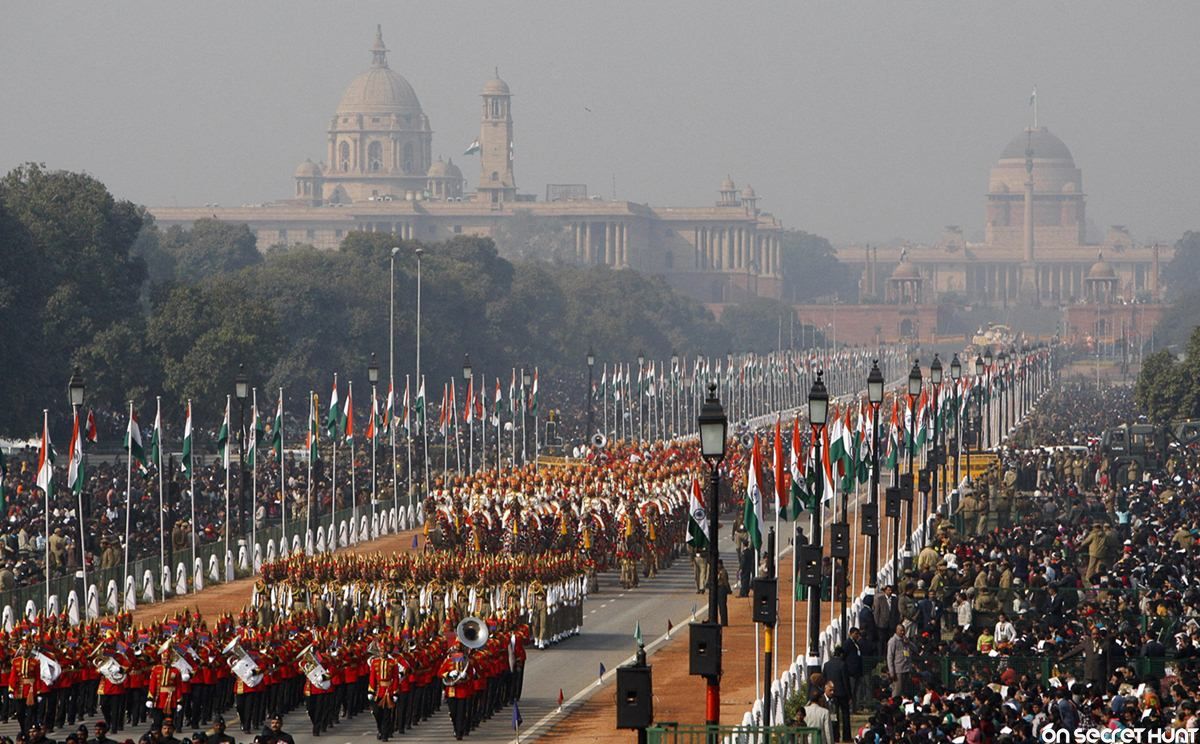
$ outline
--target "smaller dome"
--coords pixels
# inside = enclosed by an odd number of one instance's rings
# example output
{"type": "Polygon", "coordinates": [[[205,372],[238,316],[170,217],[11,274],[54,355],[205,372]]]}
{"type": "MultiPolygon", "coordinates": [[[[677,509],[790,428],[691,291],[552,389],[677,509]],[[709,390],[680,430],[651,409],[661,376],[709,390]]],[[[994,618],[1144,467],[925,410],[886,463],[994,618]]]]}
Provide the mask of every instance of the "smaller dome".
{"type": "Polygon", "coordinates": [[[741,196],[744,199],[755,199],[756,195],[754,189],[749,184],[742,189],[741,196]]]}
{"type": "Polygon", "coordinates": [[[723,191],[732,191],[736,190],[735,184],[728,174],[722,182],[720,190],[723,191]]]}
{"type": "Polygon", "coordinates": [[[447,177],[452,178],[462,179],[463,177],[462,171],[454,164],[452,159],[446,162],[445,173],[447,177]]]}
{"type": "Polygon", "coordinates": [[[915,265],[906,261],[902,260],[893,272],[890,278],[893,280],[909,280],[914,279],[918,280],[922,279],[920,271],[915,265]]]}
{"type": "Polygon", "coordinates": [[[484,86],[481,95],[511,95],[509,87],[506,82],[501,79],[497,76],[487,81],[484,86]]]}
{"type": "Polygon", "coordinates": [[[1097,261],[1092,265],[1087,274],[1087,279],[1095,280],[1112,279],[1116,278],[1115,272],[1111,265],[1103,259],[1102,252],[1098,257],[1097,261]]]}
{"type": "Polygon", "coordinates": [[[294,176],[298,178],[303,177],[316,177],[322,175],[321,168],[309,159],[307,159],[297,167],[295,171],[294,176]]]}
{"type": "Polygon", "coordinates": [[[434,178],[446,177],[446,164],[439,155],[438,160],[431,165],[427,173],[427,177],[434,178]]]}

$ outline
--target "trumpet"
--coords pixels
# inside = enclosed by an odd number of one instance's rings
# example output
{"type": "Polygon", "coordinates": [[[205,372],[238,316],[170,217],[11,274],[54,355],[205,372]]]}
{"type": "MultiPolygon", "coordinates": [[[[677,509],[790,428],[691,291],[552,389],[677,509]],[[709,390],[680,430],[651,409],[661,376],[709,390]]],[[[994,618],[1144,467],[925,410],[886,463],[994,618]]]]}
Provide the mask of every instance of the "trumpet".
{"type": "Polygon", "coordinates": [[[254,658],[240,645],[240,639],[235,637],[222,649],[222,653],[226,658],[228,664],[236,676],[247,686],[256,687],[261,683],[264,675],[254,658]]]}
{"type": "Polygon", "coordinates": [[[296,659],[301,669],[311,684],[319,689],[328,690],[331,685],[331,677],[323,665],[317,658],[312,645],[308,644],[297,656],[296,659]]]}

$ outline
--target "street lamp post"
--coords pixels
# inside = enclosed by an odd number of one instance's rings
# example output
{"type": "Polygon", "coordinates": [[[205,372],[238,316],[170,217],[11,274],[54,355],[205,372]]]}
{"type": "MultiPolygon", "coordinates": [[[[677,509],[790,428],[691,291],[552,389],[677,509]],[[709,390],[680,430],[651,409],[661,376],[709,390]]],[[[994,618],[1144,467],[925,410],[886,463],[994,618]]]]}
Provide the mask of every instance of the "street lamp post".
{"type": "Polygon", "coordinates": [[[473,472],[473,447],[474,411],[472,407],[474,402],[474,392],[472,383],[473,375],[473,368],[468,354],[465,353],[462,370],[462,374],[464,382],[464,393],[468,393],[465,405],[469,424],[468,431],[468,462],[467,473],[473,472]]]}
{"type": "Polygon", "coordinates": [[[376,354],[372,351],[367,369],[368,375],[368,380],[371,385],[372,393],[371,415],[372,419],[370,428],[373,433],[371,440],[371,507],[372,521],[374,524],[376,517],[376,503],[378,498],[377,489],[377,476],[376,469],[378,430],[377,425],[377,384],[379,380],[380,368],[376,358],[376,354]]]}
{"type": "Polygon", "coordinates": [[[708,624],[716,626],[718,662],[717,674],[707,676],[706,695],[706,724],[712,726],[719,725],[720,713],[720,628],[718,614],[718,557],[719,513],[718,505],[720,476],[719,467],[726,453],[728,438],[728,419],[717,396],[716,383],[709,383],[707,398],[702,407],[697,421],[702,455],[710,467],[710,477],[706,509],[709,527],[707,544],[708,572],[708,624]]]}
{"type": "Polygon", "coordinates": [[[638,409],[638,437],[640,441],[644,441],[646,437],[645,432],[643,408],[643,391],[645,368],[644,369],[645,356],[644,352],[639,352],[637,359],[639,372],[638,377],[638,386],[637,395],[638,401],[637,405],[638,409]]]}
{"type": "Polygon", "coordinates": [[[588,382],[586,394],[587,404],[587,425],[585,431],[584,441],[589,443],[593,432],[594,422],[593,387],[594,381],[593,374],[595,359],[594,351],[590,345],[586,357],[586,363],[588,371],[588,382]]]}
{"type": "Polygon", "coordinates": [[[531,385],[532,379],[531,372],[527,369],[522,369],[522,385],[521,392],[523,400],[521,406],[522,418],[521,422],[522,438],[522,460],[523,464],[527,463],[527,438],[528,416],[528,404],[527,391],[531,385]]]}
{"type": "Polygon", "coordinates": [[[933,461],[931,471],[932,484],[931,497],[925,504],[924,523],[927,524],[931,513],[936,513],[939,495],[939,467],[942,457],[940,445],[941,427],[942,423],[940,415],[940,389],[942,381],[943,369],[939,354],[935,353],[935,357],[930,368],[931,377],[930,379],[933,390],[933,461]]]}
{"type": "Polygon", "coordinates": [[[997,357],[997,375],[1000,381],[999,421],[998,442],[1003,442],[1008,430],[1007,404],[1006,404],[1008,392],[1007,366],[1008,356],[1005,350],[1001,350],[997,357]]]}
{"type": "Polygon", "coordinates": [[[879,550],[878,542],[879,482],[879,411],[883,399],[885,380],[878,363],[875,359],[867,379],[868,399],[872,409],[872,424],[870,502],[867,506],[873,516],[871,522],[876,526],[870,537],[870,559],[868,577],[868,586],[872,594],[877,585],[879,550]]]}
{"type": "MultiPolygon", "coordinates": [[[[83,604],[83,611],[79,614],[86,622],[88,618],[87,611],[88,603],[87,590],[86,535],[85,524],[87,520],[84,508],[83,488],[80,488],[78,496],[78,513],[80,554],[80,572],[82,587],[79,601],[83,604]]],[[[68,383],[69,400],[73,411],[74,428],[82,428],[82,424],[79,420],[79,413],[85,397],[85,384],[79,367],[75,366],[68,383]]],[[[79,456],[82,464],[82,449],[83,435],[80,431],[78,435],[79,456]]],[[[156,434],[161,439],[161,431],[156,434]]],[[[76,446],[76,442],[72,441],[72,447],[76,446]]]]}
{"type": "MultiPolygon", "coordinates": [[[[955,428],[954,437],[954,473],[953,488],[957,488],[960,481],[960,475],[959,462],[961,446],[962,411],[959,403],[960,387],[960,381],[962,373],[962,366],[957,353],[955,353],[950,364],[950,372],[953,388],[953,404],[955,428]]],[[[951,510],[955,507],[952,503],[951,510]]]]}
{"type": "Polygon", "coordinates": [[[986,385],[982,392],[985,411],[984,415],[986,428],[986,436],[987,448],[989,449],[993,446],[992,429],[991,392],[991,382],[993,355],[990,346],[985,350],[983,358],[986,373],[989,377],[986,382],[986,385]]]}
{"type": "Polygon", "coordinates": [[[235,395],[239,402],[239,452],[238,471],[239,493],[238,505],[240,513],[240,526],[243,536],[248,530],[248,520],[247,506],[245,498],[245,480],[246,476],[244,464],[246,451],[245,442],[245,402],[249,394],[249,384],[244,372],[244,365],[239,363],[238,372],[235,382],[235,395]]]}
{"type": "Polygon", "coordinates": [[[907,390],[909,407],[908,435],[909,439],[908,456],[908,475],[910,483],[906,491],[907,508],[905,522],[904,561],[907,565],[911,558],[911,541],[914,501],[913,489],[916,484],[916,476],[914,468],[916,429],[918,425],[916,418],[918,412],[915,410],[916,400],[922,390],[922,374],[918,360],[914,360],[908,379],[908,386],[907,390]]]}
{"type": "MultiPolygon", "coordinates": [[[[389,319],[389,401],[394,400],[395,392],[395,357],[394,353],[395,337],[395,260],[401,248],[396,246],[391,249],[390,260],[389,319]]],[[[393,519],[398,520],[398,472],[395,428],[393,420],[387,422],[390,443],[393,496],[393,519]]],[[[409,457],[408,472],[406,487],[411,489],[411,457],[409,457]]]]}
{"type": "MultiPolygon", "coordinates": [[[[824,490],[824,470],[822,466],[821,443],[823,431],[827,421],[829,398],[829,394],[823,379],[823,371],[819,370],[809,392],[808,399],[809,422],[812,429],[812,439],[818,478],[814,489],[817,506],[811,510],[810,529],[810,546],[817,551],[818,572],[821,561],[820,555],[823,550],[822,537],[821,501],[824,490]]],[[[809,672],[819,671],[820,661],[819,636],[820,632],[821,604],[820,585],[807,587],[810,599],[807,624],[809,636],[807,667],[809,672]]]]}

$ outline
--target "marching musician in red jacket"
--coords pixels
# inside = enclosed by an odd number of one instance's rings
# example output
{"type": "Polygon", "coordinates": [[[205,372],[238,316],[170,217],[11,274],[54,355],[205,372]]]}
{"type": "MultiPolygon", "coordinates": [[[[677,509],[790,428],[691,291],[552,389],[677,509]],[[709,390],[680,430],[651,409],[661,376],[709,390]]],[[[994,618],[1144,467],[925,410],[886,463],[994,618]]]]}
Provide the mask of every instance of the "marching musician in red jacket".
{"type": "Polygon", "coordinates": [[[8,680],[9,696],[16,704],[17,717],[22,735],[27,734],[36,714],[36,708],[43,685],[40,674],[41,670],[40,660],[36,657],[28,639],[23,639],[19,645],[18,654],[13,660],[8,680]]]}
{"type": "Polygon", "coordinates": [[[162,651],[159,662],[151,671],[150,678],[149,697],[146,702],[146,707],[151,711],[152,729],[160,728],[164,717],[174,717],[181,704],[183,689],[183,681],[181,671],[173,665],[172,653],[168,645],[162,651]]]}

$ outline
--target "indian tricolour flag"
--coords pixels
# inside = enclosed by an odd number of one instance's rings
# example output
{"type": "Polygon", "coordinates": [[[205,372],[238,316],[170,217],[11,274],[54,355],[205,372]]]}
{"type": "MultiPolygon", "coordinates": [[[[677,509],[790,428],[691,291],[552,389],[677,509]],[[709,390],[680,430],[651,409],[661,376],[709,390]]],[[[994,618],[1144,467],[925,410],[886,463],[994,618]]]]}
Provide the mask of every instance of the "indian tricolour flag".
{"type": "Polygon", "coordinates": [[[329,437],[335,444],[339,435],[342,422],[337,385],[337,375],[335,372],[334,376],[330,402],[325,424],[329,437]]]}
{"type": "Polygon", "coordinates": [[[812,508],[812,497],[809,491],[804,470],[804,459],[802,441],[799,428],[799,418],[793,420],[793,425],[791,438],[790,469],[791,480],[789,505],[787,510],[780,515],[785,519],[790,520],[797,518],[800,513],[812,508]]]}
{"type": "Polygon", "coordinates": [[[757,551],[761,548],[763,541],[762,526],[763,522],[761,476],[761,467],[758,436],[755,432],[748,474],[746,495],[744,500],[743,523],[749,536],[752,547],[757,551]]]}
{"type": "Polygon", "coordinates": [[[83,490],[84,470],[82,451],[83,440],[78,411],[76,411],[73,420],[73,428],[69,451],[68,487],[78,496],[83,490]]]}
{"type": "Polygon", "coordinates": [[[193,428],[191,402],[189,398],[186,408],[186,416],[182,448],[181,466],[184,476],[190,478],[193,472],[193,428]]]}
{"type": "Polygon", "coordinates": [[[223,422],[217,434],[217,441],[218,453],[222,459],[222,466],[225,470],[229,470],[230,464],[230,396],[227,395],[227,402],[225,410],[223,422]]]}
{"type": "Polygon", "coordinates": [[[148,471],[146,457],[143,445],[141,429],[137,417],[136,411],[131,405],[130,410],[130,418],[126,434],[125,443],[125,447],[130,457],[137,462],[142,472],[148,471]]]}
{"type": "Polygon", "coordinates": [[[707,549],[709,532],[709,522],[702,490],[698,480],[693,478],[688,510],[688,536],[686,542],[698,550],[707,549]]]}
{"type": "Polygon", "coordinates": [[[492,426],[499,426],[501,421],[502,407],[502,393],[499,378],[497,377],[495,382],[494,397],[494,404],[492,422],[492,426]]]}
{"type": "Polygon", "coordinates": [[[53,480],[53,466],[55,455],[50,439],[48,424],[48,416],[44,415],[44,423],[38,462],[38,468],[36,476],[36,484],[45,494],[47,500],[53,498],[54,485],[53,480]]]}

